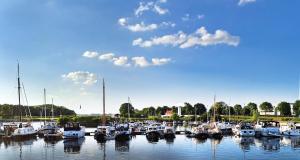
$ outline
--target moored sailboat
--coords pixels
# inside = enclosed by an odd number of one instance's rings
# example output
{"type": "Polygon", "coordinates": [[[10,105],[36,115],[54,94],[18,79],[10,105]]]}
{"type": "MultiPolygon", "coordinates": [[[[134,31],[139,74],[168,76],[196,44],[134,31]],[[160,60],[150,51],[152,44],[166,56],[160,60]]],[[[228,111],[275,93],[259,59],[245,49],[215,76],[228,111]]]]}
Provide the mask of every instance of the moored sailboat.
{"type": "Polygon", "coordinates": [[[7,128],[7,129],[11,131],[10,134],[12,135],[7,135],[7,137],[10,137],[15,139],[19,139],[35,137],[37,132],[32,126],[30,122],[26,123],[22,123],[22,109],[20,97],[21,91],[20,81],[19,64],[18,65],[17,70],[18,76],[17,80],[18,86],[18,102],[19,114],[19,118],[20,122],[18,123],[17,128],[13,127],[12,128],[10,124],[7,128]]]}
{"type": "Polygon", "coordinates": [[[98,126],[96,131],[95,132],[94,138],[98,141],[103,142],[107,140],[111,140],[115,139],[115,127],[107,125],[106,123],[105,106],[105,83],[103,78],[103,113],[101,121],[102,121],[102,125],[98,126]]]}

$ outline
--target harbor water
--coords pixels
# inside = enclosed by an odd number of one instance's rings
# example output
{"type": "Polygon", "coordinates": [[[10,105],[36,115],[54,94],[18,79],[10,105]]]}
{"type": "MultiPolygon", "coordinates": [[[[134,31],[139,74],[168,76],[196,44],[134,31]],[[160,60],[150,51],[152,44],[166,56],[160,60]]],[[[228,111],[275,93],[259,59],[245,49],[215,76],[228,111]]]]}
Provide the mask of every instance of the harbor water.
{"type": "Polygon", "coordinates": [[[184,135],[176,135],[176,138],[172,141],[168,141],[161,139],[157,142],[149,142],[144,135],[138,135],[133,137],[130,141],[120,143],[115,141],[108,141],[105,143],[99,143],[94,140],[93,136],[86,136],[85,138],[78,140],[64,140],[47,142],[40,138],[17,142],[15,141],[0,141],[0,160],[38,160],[42,159],[49,160],[93,160],[95,159],[110,160],[118,159],[123,160],[163,160],[167,159],[178,160],[211,159],[218,159],[222,160],[226,159],[230,160],[241,159],[258,160],[269,159],[288,160],[299,159],[300,151],[300,137],[263,138],[258,139],[253,137],[243,138],[232,136],[225,136],[220,140],[208,139],[200,141],[193,138],[188,138],[184,135]]]}

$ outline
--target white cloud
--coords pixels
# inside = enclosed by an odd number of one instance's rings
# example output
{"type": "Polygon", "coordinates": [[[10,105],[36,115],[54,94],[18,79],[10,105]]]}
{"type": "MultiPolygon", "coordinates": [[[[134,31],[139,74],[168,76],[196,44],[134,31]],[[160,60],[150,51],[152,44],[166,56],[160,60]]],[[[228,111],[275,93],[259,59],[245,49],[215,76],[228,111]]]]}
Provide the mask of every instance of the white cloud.
{"type": "Polygon", "coordinates": [[[147,47],[151,47],[155,45],[167,45],[178,46],[181,48],[187,48],[195,46],[205,46],[221,44],[226,44],[232,46],[236,46],[239,44],[240,40],[239,36],[234,36],[230,35],[227,31],[220,29],[216,30],[214,34],[208,32],[205,28],[206,27],[200,27],[197,31],[193,33],[188,35],[181,31],[175,34],[170,35],[166,35],[159,37],[155,37],[145,41],[141,38],[139,38],[133,41],[132,45],[134,46],[147,47]]]}
{"type": "Polygon", "coordinates": [[[138,67],[143,67],[141,68],[152,66],[159,66],[164,65],[170,62],[172,60],[169,58],[152,58],[151,64],[145,57],[141,56],[139,57],[132,57],[132,60],[135,66],[138,67]]]}
{"type": "MultiPolygon", "coordinates": [[[[116,66],[126,67],[130,67],[132,63],[137,67],[159,66],[166,64],[172,59],[168,58],[152,58],[152,61],[150,62],[144,57],[140,56],[132,57],[131,59],[126,56],[115,56],[115,54],[113,53],[106,53],[104,54],[98,55],[98,59],[103,61],[107,61],[115,65],[116,66]]],[[[78,71],[76,72],[71,72],[67,74],[62,75],[63,78],[66,79],[72,80],[74,83],[79,84],[81,83],[84,84],[88,85],[93,83],[94,81],[92,80],[96,80],[96,76],[93,74],[88,72],[78,71]]],[[[97,57],[93,57],[93,58],[97,58],[97,57]]]]}
{"type": "Polygon", "coordinates": [[[95,84],[97,82],[97,78],[96,74],[85,71],[74,71],[76,72],[71,72],[67,74],[63,74],[62,77],[63,78],[67,80],[71,80],[74,84],[91,85],[95,84]]]}
{"type": "Polygon", "coordinates": [[[152,58],[152,64],[156,66],[164,65],[170,62],[172,60],[169,58],[152,58]]]}
{"type": "Polygon", "coordinates": [[[139,3],[139,7],[134,11],[136,12],[134,12],[137,17],[141,16],[145,11],[149,11],[150,10],[160,15],[163,15],[169,12],[168,9],[166,9],[162,8],[159,4],[165,3],[168,1],[166,0],[159,0],[155,2],[151,1],[146,3],[145,2],[141,2],[139,3]]]}
{"type": "Polygon", "coordinates": [[[141,2],[140,1],[139,6],[135,11],[135,15],[138,16],[142,15],[144,11],[150,10],[153,6],[155,4],[153,2],[143,3],[145,2],[141,2]]]}
{"type": "Polygon", "coordinates": [[[166,35],[159,37],[155,37],[150,40],[143,41],[143,39],[141,38],[139,38],[133,41],[132,45],[134,46],[147,47],[152,47],[154,45],[171,45],[176,46],[186,41],[187,36],[186,35],[186,34],[181,31],[178,32],[178,33],[171,35],[166,35]]]}
{"type": "Polygon", "coordinates": [[[215,33],[214,34],[208,33],[204,26],[198,29],[195,34],[191,35],[189,35],[188,39],[184,43],[180,45],[180,48],[187,48],[192,47],[197,45],[204,46],[222,44],[226,44],[232,46],[236,46],[239,44],[240,38],[237,36],[233,36],[231,35],[226,31],[220,29],[215,31],[215,33]]]}
{"type": "Polygon", "coordinates": [[[114,53],[106,53],[99,56],[100,61],[101,60],[113,60],[114,56],[114,53]]]}
{"type": "Polygon", "coordinates": [[[166,3],[168,1],[166,0],[160,0],[157,2],[162,3],[166,3]]]}
{"type": "Polygon", "coordinates": [[[131,65],[128,63],[126,62],[128,62],[128,58],[125,56],[116,57],[114,53],[105,53],[107,54],[103,54],[99,56],[100,61],[101,60],[104,60],[112,62],[114,65],[118,66],[122,66],[127,67],[131,65]]]}
{"type": "Polygon", "coordinates": [[[159,25],[165,27],[170,27],[168,26],[172,27],[175,27],[177,25],[175,23],[171,22],[163,22],[159,25]]]}
{"type": "Polygon", "coordinates": [[[163,22],[159,24],[152,23],[152,24],[147,25],[143,22],[132,25],[127,24],[127,23],[126,19],[125,21],[121,20],[121,23],[119,18],[119,20],[119,24],[124,27],[133,32],[142,32],[155,30],[159,28],[160,27],[175,27],[176,24],[171,22],[163,22]]]}
{"type": "Polygon", "coordinates": [[[157,24],[153,24],[145,25],[144,22],[139,23],[141,24],[129,25],[127,27],[130,31],[137,32],[141,32],[154,30],[158,28],[158,25],[157,24]]]}
{"type": "Polygon", "coordinates": [[[146,59],[145,57],[132,57],[132,61],[134,62],[135,66],[142,67],[148,67],[150,64],[146,59]]]}
{"type": "Polygon", "coordinates": [[[88,58],[94,58],[98,56],[98,53],[97,52],[85,51],[82,56],[88,58]]]}
{"type": "Polygon", "coordinates": [[[125,26],[127,23],[127,18],[120,18],[118,21],[118,22],[121,26],[125,26]]]}
{"type": "Polygon", "coordinates": [[[113,61],[114,65],[118,66],[122,66],[129,67],[130,65],[128,62],[127,64],[128,60],[127,56],[119,56],[121,57],[117,57],[113,58],[113,61]]]}
{"type": "Polygon", "coordinates": [[[255,0],[239,0],[239,1],[238,5],[241,6],[245,5],[249,3],[253,3],[257,1],[255,0]]]}
{"type": "Polygon", "coordinates": [[[158,5],[154,5],[153,11],[159,14],[159,15],[163,15],[169,12],[168,9],[164,9],[162,8],[158,5]]]}

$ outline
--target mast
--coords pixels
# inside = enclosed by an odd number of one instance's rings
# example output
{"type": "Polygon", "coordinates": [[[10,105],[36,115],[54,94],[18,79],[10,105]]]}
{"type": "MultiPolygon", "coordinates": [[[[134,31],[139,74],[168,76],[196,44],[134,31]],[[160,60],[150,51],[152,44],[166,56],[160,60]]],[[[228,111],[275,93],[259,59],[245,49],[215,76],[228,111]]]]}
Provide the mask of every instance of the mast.
{"type": "Polygon", "coordinates": [[[105,110],[105,82],[103,77],[103,110],[102,123],[103,127],[106,123],[106,119],[105,110]]]}
{"type": "Polygon", "coordinates": [[[47,117],[46,112],[46,90],[44,87],[44,124],[46,124],[46,115],[47,117]]]}
{"type": "Polygon", "coordinates": [[[17,67],[18,79],[18,101],[19,115],[20,113],[19,118],[20,122],[22,122],[22,110],[21,106],[20,93],[21,92],[20,79],[19,66],[19,62],[17,67]]]}
{"type": "Polygon", "coordinates": [[[128,107],[127,105],[128,109],[128,121],[130,121],[130,97],[128,97],[128,107]]]}
{"type": "Polygon", "coordinates": [[[52,120],[51,118],[52,122],[54,118],[54,110],[53,101],[53,97],[52,100],[52,106],[51,110],[52,114],[52,120]]]}
{"type": "Polygon", "coordinates": [[[215,122],[215,112],[216,108],[215,110],[216,106],[215,107],[216,103],[216,95],[214,95],[214,100],[213,107],[214,111],[213,115],[214,113],[213,118],[213,122],[215,122]]]}

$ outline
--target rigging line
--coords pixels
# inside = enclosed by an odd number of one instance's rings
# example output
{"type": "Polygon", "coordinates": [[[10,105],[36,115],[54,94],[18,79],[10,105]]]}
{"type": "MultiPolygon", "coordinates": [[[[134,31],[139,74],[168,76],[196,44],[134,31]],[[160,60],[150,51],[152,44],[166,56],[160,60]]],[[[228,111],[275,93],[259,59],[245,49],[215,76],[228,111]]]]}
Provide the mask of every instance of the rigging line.
{"type": "MultiPolygon", "coordinates": [[[[21,98],[22,101],[21,102],[22,104],[25,103],[25,102],[22,90],[21,90],[20,94],[22,99],[21,98]]],[[[22,108],[24,108],[26,118],[28,116],[27,113],[26,109],[23,105],[22,108]]],[[[28,104],[27,103],[27,105],[28,105],[28,104]]]]}
{"type": "MultiPolygon", "coordinates": [[[[22,83],[22,87],[24,94],[27,106],[27,107],[29,114],[31,120],[32,117],[29,105],[28,104],[28,100],[27,95],[25,91],[25,88],[23,82],[22,83]]],[[[24,110],[26,111],[26,109],[24,110]]],[[[27,114],[28,113],[26,113],[26,114],[27,114]]]]}

